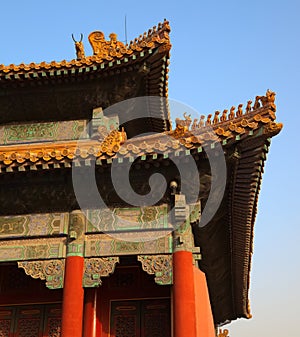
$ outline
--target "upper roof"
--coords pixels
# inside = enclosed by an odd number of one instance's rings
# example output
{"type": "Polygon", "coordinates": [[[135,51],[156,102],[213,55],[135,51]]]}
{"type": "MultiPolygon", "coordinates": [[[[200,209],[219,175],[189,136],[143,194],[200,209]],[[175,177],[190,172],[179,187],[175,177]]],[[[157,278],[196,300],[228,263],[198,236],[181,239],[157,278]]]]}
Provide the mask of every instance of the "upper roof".
{"type": "MultiPolygon", "coordinates": [[[[75,42],[77,58],[70,61],[58,61],[14,65],[12,64],[7,66],[0,64],[0,123],[6,123],[28,121],[44,121],[67,120],[91,118],[93,109],[99,107],[105,108],[125,99],[141,96],[153,96],[166,97],[168,93],[168,75],[169,53],[171,47],[169,35],[170,29],[169,24],[166,20],[126,45],[116,39],[116,35],[112,33],[109,41],[105,40],[102,32],[97,31],[90,34],[89,38],[95,54],[91,56],[85,56],[82,42],[75,42]]],[[[170,120],[168,108],[163,106],[158,116],[149,116],[147,122],[149,131],[161,132],[170,129],[170,120]]],[[[145,128],[145,123],[141,125],[135,125],[128,131],[134,133],[136,128],[145,128]]]]}
{"type": "Polygon", "coordinates": [[[169,34],[170,30],[169,22],[166,19],[163,23],[159,23],[157,27],[155,26],[129,43],[125,45],[121,42],[117,40],[117,35],[111,32],[109,41],[105,40],[104,32],[98,31],[90,33],[88,37],[94,52],[94,56],[85,56],[85,52],[78,53],[76,46],[83,41],[75,41],[75,45],[77,58],[70,61],[58,61],[35,63],[26,64],[22,63],[18,65],[13,64],[7,65],[0,64],[0,77],[1,81],[6,80],[23,82],[32,79],[50,77],[63,77],[65,69],[70,74],[74,73],[72,70],[76,69],[80,72],[88,72],[92,71],[94,66],[103,65],[99,68],[112,67],[113,65],[130,62],[138,57],[143,57],[145,52],[160,47],[160,52],[165,50],[169,51],[171,46],[169,34]],[[92,67],[92,69],[87,69],[87,67],[92,67]],[[46,74],[42,74],[43,70],[46,74]]]}

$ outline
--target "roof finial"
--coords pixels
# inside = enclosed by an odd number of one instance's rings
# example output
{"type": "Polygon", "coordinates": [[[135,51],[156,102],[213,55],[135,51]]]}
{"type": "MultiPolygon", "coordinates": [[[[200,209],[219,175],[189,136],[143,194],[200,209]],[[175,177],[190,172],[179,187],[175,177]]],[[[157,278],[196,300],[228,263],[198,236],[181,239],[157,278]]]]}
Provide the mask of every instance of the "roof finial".
{"type": "Polygon", "coordinates": [[[75,47],[76,51],[77,60],[80,60],[86,57],[85,56],[84,48],[82,40],[83,40],[83,35],[81,32],[81,36],[80,41],[76,41],[73,34],[72,33],[72,38],[75,43],[75,47]]]}

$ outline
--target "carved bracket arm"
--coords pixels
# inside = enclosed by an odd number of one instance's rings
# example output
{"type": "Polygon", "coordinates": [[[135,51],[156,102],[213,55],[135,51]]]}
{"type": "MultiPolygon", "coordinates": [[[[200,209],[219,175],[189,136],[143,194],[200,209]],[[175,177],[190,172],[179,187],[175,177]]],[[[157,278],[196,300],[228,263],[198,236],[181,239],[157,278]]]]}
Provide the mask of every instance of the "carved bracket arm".
{"type": "Polygon", "coordinates": [[[149,274],[155,275],[155,282],[160,285],[167,285],[172,284],[173,267],[172,262],[172,256],[171,254],[169,255],[138,255],[137,257],[138,261],[140,261],[142,265],[142,269],[149,274]]]}
{"type": "Polygon", "coordinates": [[[119,257],[104,257],[100,258],[85,258],[85,269],[83,277],[83,286],[86,287],[96,287],[100,285],[101,285],[102,281],[101,282],[101,277],[106,277],[113,273],[115,269],[116,263],[119,263],[119,257]]]}
{"type": "Polygon", "coordinates": [[[64,273],[64,269],[65,259],[53,259],[51,260],[29,261],[18,262],[18,267],[24,269],[26,274],[36,279],[46,280],[46,286],[50,289],[57,289],[63,287],[64,273]]]}

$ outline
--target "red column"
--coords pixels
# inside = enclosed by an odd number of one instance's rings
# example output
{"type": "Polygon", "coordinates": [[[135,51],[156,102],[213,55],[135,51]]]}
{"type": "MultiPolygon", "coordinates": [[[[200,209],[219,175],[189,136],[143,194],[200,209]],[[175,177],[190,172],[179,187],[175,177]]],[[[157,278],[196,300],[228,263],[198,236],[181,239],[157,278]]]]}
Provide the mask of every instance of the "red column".
{"type": "Polygon", "coordinates": [[[187,251],[178,251],[173,253],[173,283],[174,323],[174,337],[197,337],[196,326],[196,316],[195,293],[194,282],[193,259],[192,253],[187,251]]]}
{"type": "Polygon", "coordinates": [[[194,267],[195,292],[196,301],[197,333],[197,337],[214,337],[216,336],[213,318],[209,296],[205,274],[198,268],[194,267]]]}
{"type": "Polygon", "coordinates": [[[82,285],[82,281],[84,264],[84,260],[82,256],[68,256],[66,259],[65,271],[64,284],[63,296],[62,317],[62,337],[82,337],[82,329],[83,307],[83,303],[84,291],[82,285]]]}
{"type": "Polygon", "coordinates": [[[96,333],[97,317],[96,313],[97,297],[97,288],[85,288],[84,310],[83,329],[83,337],[96,337],[96,333]]]}

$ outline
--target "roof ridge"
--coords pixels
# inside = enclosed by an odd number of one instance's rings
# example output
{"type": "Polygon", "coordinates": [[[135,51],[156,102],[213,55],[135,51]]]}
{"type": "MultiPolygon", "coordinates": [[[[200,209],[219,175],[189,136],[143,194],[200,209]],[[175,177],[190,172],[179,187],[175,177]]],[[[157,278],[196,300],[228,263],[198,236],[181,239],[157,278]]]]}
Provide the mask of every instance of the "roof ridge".
{"type": "Polygon", "coordinates": [[[270,116],[273,121],[275,120],[275,110],[276,112],[275,97],[276,93],[268,89],[265,95],[260,96],[256,96],[254,103],[252,107],[252,100],[248,100],[245,111],[243,111],[243,104],[239,104],[237,111],[235,111],[236,107],[232,106],[230,109],[229,114],[227,109],[223,110],[222,114],[217,110],[214,114],[202,115],[201,114],[200,119],[195,118],[192,122],[191,115],[183,114],[184,119],[176,118],[175,120],[176,124],[176,128],[184,129],[184,132],[193,131],[202,128],[209,127],[213,126],[215,128],[218,126],[223,126],[234,122],[241,121],[246,117],[254,117],[254,120],[257,121],[263,120],[263,115],[267,112],[270,116]]]}
{"type": "Polygon", "coordinates": [[[89,36],[89,40],[92,33],[101,33],[101,37],[103,38],[102,42],[105,46],[105,52],[101,52],[95,53],[95,50],[93,46],[94,51],[94,55],[89,56],[85,56],[82,41],[77,41],[73,38],[75,44],[77,59],[57,61],[52,61],[48,62],[44,61],[37,63],[33,62],[29,63],[12,64],[8,65],[0,64],[0,74],[2,73],[6,74],[12,72],[16,73],[21,72],[27,72],[39,70],[55,70],[63,68],[79,67],[92,65],[94,63],[100,64],[106,61],[112,61],[115,59],[120,59],[124,57],[129,56],[136,52],[141,52],[146,49],[150,49],[166,44],[170,45],[170,40],[169,35],[170,29],[169,22],[165,19],[163,23],[159,23],[157,27],[155,26],[129,43],[125,45],[121,42],[117,40],[117,36],[114,32],[110,34],[110,41],[104,39],[104,35],[101,31],[92,32],[89,36]],[[82,50],[79,51],[79,44],[82,44],[82,50]]]}

